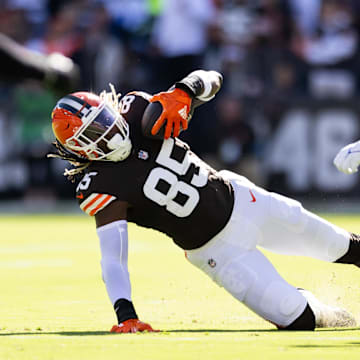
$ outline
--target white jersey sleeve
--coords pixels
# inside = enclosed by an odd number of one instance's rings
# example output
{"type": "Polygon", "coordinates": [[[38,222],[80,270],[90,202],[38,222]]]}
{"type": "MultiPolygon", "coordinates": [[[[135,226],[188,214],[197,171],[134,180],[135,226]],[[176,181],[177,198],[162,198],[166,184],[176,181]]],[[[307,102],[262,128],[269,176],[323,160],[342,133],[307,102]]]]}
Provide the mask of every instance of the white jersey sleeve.
{"type": "Polygon", "coordinates": [[[119,220],[97,228],[97,233],[100,240],[102,276],[105,283],[108,295],[113,305],[119,299],[126,299],[131,301],[131,287],[128,269],[128,239],[127,220],[119,220]]]}

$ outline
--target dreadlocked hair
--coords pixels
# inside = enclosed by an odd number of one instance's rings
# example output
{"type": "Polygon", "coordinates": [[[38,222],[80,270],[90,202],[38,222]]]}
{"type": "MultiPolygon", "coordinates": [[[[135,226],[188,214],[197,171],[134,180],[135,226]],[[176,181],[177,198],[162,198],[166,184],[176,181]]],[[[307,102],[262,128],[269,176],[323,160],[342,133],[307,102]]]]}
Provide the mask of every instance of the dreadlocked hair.
{"type": "MultiPolygon", "coordinates": [[[[56,152],[47,154],[47,158],[59,158],[68,161],[73,167],[70,169],[65,168],[63,176],[66,176],[69,181],[73,182],[76,180],[76,176],[82,173],[92,162],[88,159],[75,154],[69,151],[57,140],[53,144],[56,149],[56,152]]],[[[107,92],[104,89],[99,95],[101,100],[111,104],[116,111],[119,111],[121,107],[119,100],[121,93],[117,94],[114,85],[110,83],[109,85],[111,92],[107,92]]]]}
{"type": "Polygon", "coordinates": [[[72,153],[65,148],[57,139],[53,144],[56,149],[56,152],[47,154],[47,158],[57,158],[68,161],[71,164],[73,168],[69,169],[65,168],[63,176],[66,176],[69,181],[74,182],[76,177],[76,175],[80,174],[90,165],[91,161],[84,157],[77,156],[77,155],[72,153]]]}
{"type": "Polygon", "coordinates": [[[113,106],[114,110],[119,111],[121,110],[121,105],[119,101],[120,96],[121,98],[121,93],[116,94],[116,90],[113,84],[109,83],[109,85],[111,92],[106,92],[106,90],[103,90],[99,95],[100,99],[106,102],[111,104],[113,106]]]}

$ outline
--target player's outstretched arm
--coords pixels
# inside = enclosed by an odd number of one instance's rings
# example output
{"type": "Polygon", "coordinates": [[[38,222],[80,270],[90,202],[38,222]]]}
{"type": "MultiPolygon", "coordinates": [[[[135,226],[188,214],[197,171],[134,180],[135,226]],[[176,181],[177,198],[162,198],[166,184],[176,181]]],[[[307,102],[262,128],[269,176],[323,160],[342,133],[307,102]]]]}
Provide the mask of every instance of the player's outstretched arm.
{"type": "Polygon", "coordinates": [[[344,147],[339,151],[334,159],[334,164],[338,170],[343,172],[346,174],[351,174],[357,172],[360,164],[360,140],[350,144],[344,147]]]}
{"type": "Polygon", "coordinates": [[[142,322],[139,320],[133,304],[131,300],[131,286],[128,269],[128,235],[126,215],[127,203],[119,201],[115,201],[96,215],[97,233],[100,240],[102,276],[105,283],[108,295],[114,307],[118,323],[112,327],[110,331],[116,333],[132,333],[146,331],[150,332],[154,331],[150,325],[142,322]]]}
{"type": "Polygon", "coordinates": [[[174,85],[170,90],[156,94],[150,99],[149,109],[144,113],[144,117],[150,117],[146,121],[151,120],[148,124],[147,129],[151,128],[151,135],[155,135],[159,133],[162,128],[165,127],[163,138],[168,139],[170,136],[175,137],[179,136],[181,130],[186,130],[194,109],[198,106],[212,99],[221,87],[223,78],[221,74],[215,71],[196,70],[174,85]]]}

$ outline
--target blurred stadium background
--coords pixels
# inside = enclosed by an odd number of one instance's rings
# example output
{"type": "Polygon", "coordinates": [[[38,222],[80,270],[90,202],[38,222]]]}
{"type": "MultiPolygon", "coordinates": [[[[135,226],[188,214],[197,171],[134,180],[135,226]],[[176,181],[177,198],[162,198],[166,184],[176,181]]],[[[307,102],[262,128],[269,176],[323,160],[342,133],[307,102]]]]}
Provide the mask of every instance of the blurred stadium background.
{"type": "MultiPolygon", "coordinates": [[[[202,68],[219,70],[224,76],[224,87],[215,100],[198,110],[189,130],[180,136],[200,155],[215,167],[235,170],[268,189],[295,197],[321,210],[339,210],[357,209],[360,195],[359,177],[340,174],[332,164],[333,157],[342,146],[360,137],[359,106],[360,84],[360,2],[356,0],[71,0],[0,0],[0,31],[30,49],[44,53],[59,52],[73,59],[81,70],[81,84],[75,90],[102,91],[110,81],[122,93],[135,89],[153,93],[165,89],[194,69],[202,68]]],[[[16,211],[79,211],[73,197],[73,186],[61,175],[65,165],[62,160],[48,160],[46,156],[52,140],[50,113],[57,99],[43,84],[28,80],[13,86],[3,80],[0,84],[0,210],[6,213],[16,211]]]]}

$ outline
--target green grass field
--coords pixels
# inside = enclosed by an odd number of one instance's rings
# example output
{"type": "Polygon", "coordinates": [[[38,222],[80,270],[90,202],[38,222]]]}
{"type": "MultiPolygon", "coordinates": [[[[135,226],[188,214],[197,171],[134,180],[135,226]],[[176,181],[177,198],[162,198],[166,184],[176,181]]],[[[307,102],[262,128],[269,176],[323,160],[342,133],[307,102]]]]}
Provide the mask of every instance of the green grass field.
{"type": "MultiPolygon", "coordinates": [[[[0,269],[1,278],[0,305],[0,360],[43,360],[142,359],[146,360],[177,359],[185,360],[206,359],[310,359],[360,359],[360,329],[326,329],[313,332],[279,332],[269,323],[265,322],[231,297],[186,260],[182,251],[167,238],[159,233],[130,225],[129,231],[130,241],[129,266],[133,289],[133,299],[140,318],[163,332],[142,334],[109,334],[109,330],[115,322],[115,316],[101,280],[100,253],[93,220],[85,216],[0,216],[1,242],[0,269]]],[[[281,256],[266,253],[283,276],[294,285],[307,288],[329,304],[343,306],[353,313],[360,324],[360,270],[352,266],[326,263],[306,258],[281,256]]],[[[345,216],[326,216],[333,222],[355,232],[360,232],[360,216],[345,216]]]]}

